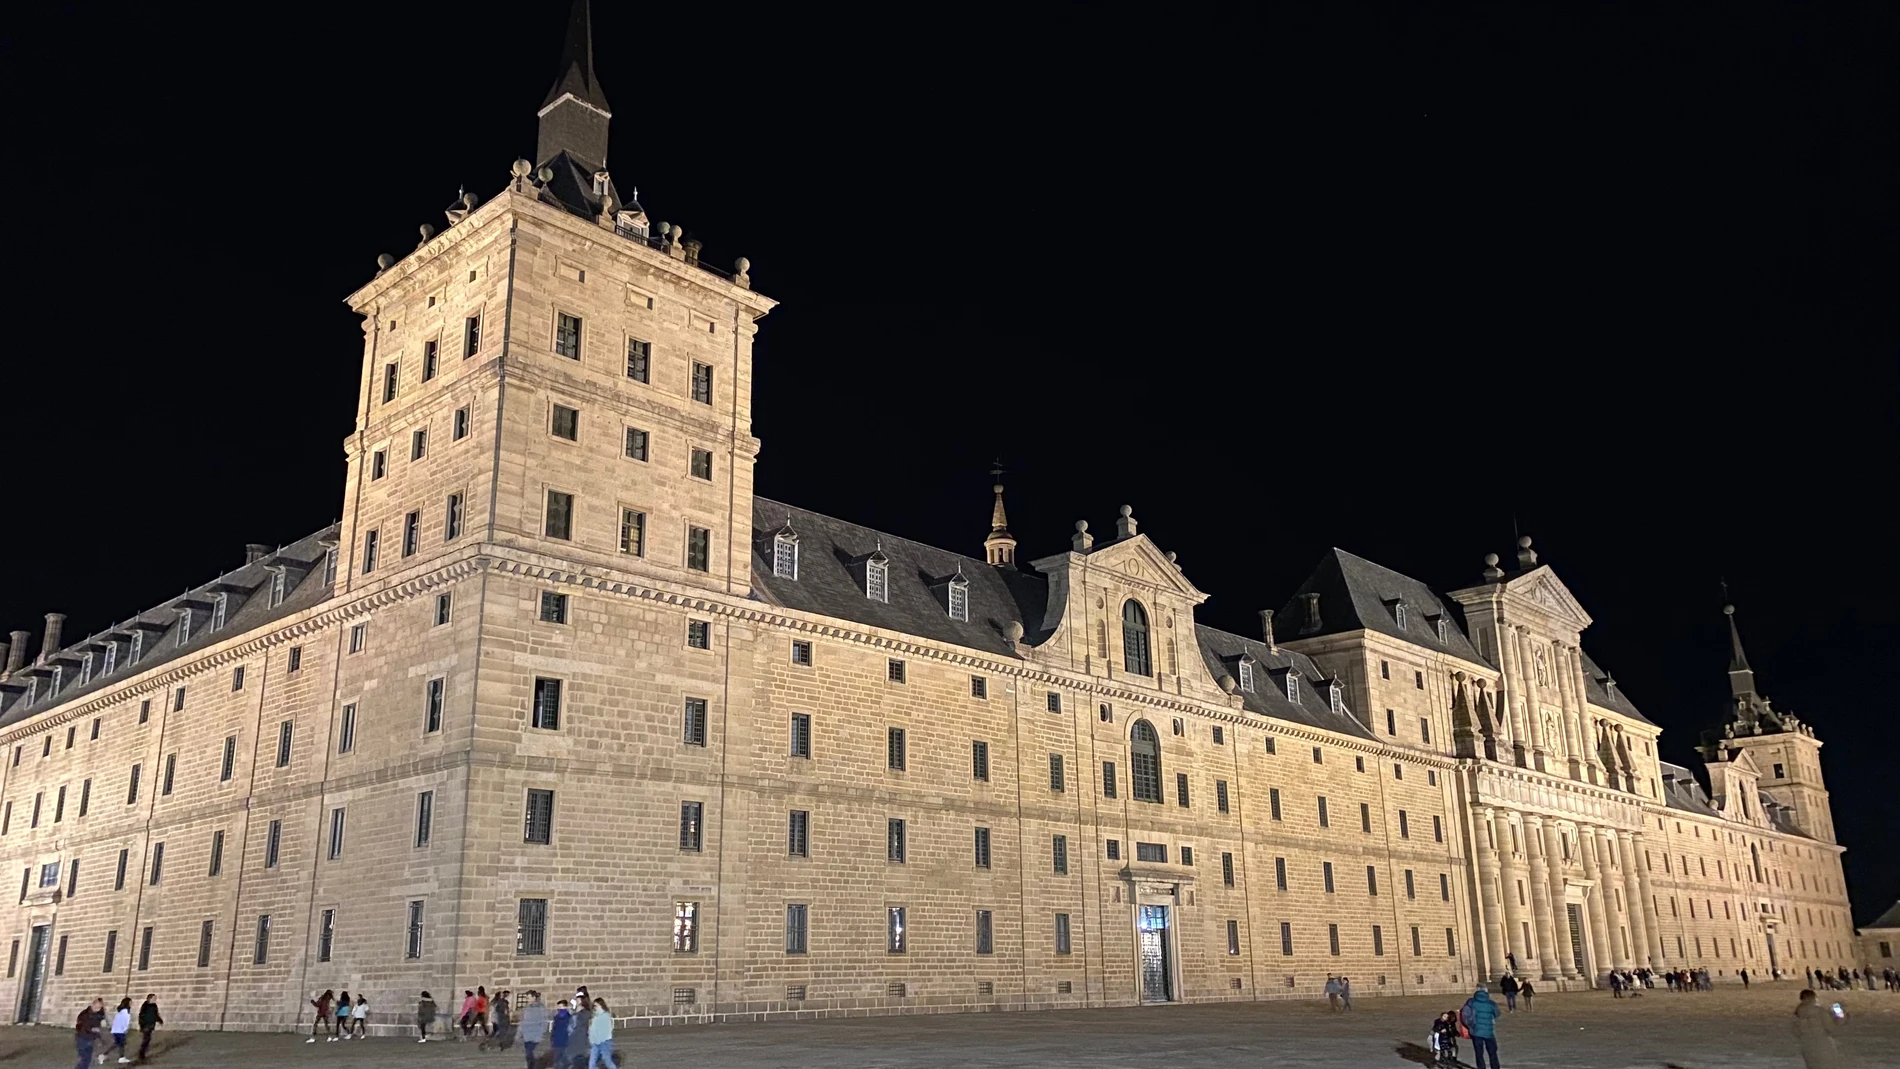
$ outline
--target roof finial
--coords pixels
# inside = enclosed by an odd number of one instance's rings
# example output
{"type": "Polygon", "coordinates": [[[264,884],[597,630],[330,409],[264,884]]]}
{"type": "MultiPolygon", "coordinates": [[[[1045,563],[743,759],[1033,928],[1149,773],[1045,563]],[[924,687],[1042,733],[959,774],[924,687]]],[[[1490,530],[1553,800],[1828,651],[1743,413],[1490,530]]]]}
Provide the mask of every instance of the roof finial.
{"type": "Polygon", "coordinates": [[[1004,487],[1001,480],[1004,470],[1001,461],[997,458],[989,472],[995,480],[992,489],[994,495],[991,532],[984,540],[987,562],[992,565],[1003,566],[1013,566],[1016,541],[1008,530],[1003,497],[1004,487]]]}

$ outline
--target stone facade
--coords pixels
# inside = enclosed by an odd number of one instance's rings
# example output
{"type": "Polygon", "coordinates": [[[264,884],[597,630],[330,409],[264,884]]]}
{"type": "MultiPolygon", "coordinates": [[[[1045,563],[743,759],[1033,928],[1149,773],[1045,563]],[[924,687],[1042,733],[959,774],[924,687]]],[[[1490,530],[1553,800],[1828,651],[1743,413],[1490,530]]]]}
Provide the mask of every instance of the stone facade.
{"type": "Polygon", "coordinates": [[[1078,530],[1070,549],[1018,566],[998,487],[985,557],[963,557],[763,500],[752,492],[750,342],[773,302],[698,260],[698,244],[619,198],[604,166],[560,139],[606,105],[570,36],[567,75],[550,99],[554,146],[485,205],[471,201],[349,299],[364,319],[363,391],[338,524],[73,646],[54,641],[29,664],[20,632],[0,695],[0,857],[24,874],[0,993],[13,1019],[54,1019],[92,995],[157,991],[176,1026],[284,1028],[326,987],[369,993],[381,1025],[393,1029],[426,987],[448,1008],[460,989],[592,986],[627,1017],[663,1018],[1313,997],[1331,973],[1351,976],[1359,994],[1449,992],[1512,968],[1560,986],[1589,985],[1610,966],[1788,969],[1846,963],[1854,938],[1812,732],[1758,719],[1709,749],[1713,794],[1655,755],[1658,731],[1580,650],[1589,617],[1526,545],[1516,568],[1447,594],[1339,553],[1252,639],[1196,624],[1202,594],[1124,509],[1111,538],[1078,530]]]}

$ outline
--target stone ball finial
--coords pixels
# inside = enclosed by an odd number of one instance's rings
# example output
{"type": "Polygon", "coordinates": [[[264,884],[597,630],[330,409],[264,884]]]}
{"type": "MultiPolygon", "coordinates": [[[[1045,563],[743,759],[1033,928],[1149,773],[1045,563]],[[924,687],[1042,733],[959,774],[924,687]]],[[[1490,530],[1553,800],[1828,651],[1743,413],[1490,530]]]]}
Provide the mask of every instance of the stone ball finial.
{"type": "Polygon", "coordinates": [[[378,256],[376,262],[379,270],[387,270],[395,265],[396,259],[392,254],[384,253],[378,256]]]}
{"type": "Polygon", "coordinates": [[[1733,615],[1735,611],[1735,607],[1731,604],[1723,606],[1723,611],[1725,615],[1733,615]]]}
{"type": "Polygon", "coordinates": [[[1124,504],[1119,508],[1118,513],[1121,517],[1126,518],[1132,516],[1132,506],[1124,504]]]}
{"type": "Polygon", "coordinates": [[[1219,684],[1220,688],[1226,693],[1230,695],[1234,694],[1237,689],[1237,683],[1231,676],[1223,675],[1220,679],[1219,684]]]}
{"type": "Polygon", "coordinates": [[[658,221],[653,228],[655,234],[662,236],[669,234],[673,228],[671,223],[664,221],[658,221]]]}
{"type": "Polygon", "coordinates": [[[1074,528],[1077,533],[1085,533],[1088,529],[1088,524],[1086,520],[1078,520],[1075,524],[1074,528]]]}
{"type": "Polygon", "coordinates": [[[541,183],[545,184],[551,182],[554,176],[554,172],[552,168],[543,166],[536,173],[536,177],[541,183]]]}
{"type": "Polygon", "coordinates": [[[428,224],[423,224],[419,226],[419,234],[422,241],[426,242],[434,236],[434,229],[432,225],[428,224]]]}
{"type": "Polygon", "coordinates": [[[533,164],[529,161],[525,159],[517,159],[513,164],[511,168],[511,172],[515,178],[526,178],[533,173],[534,169],[533,164]]]}
{"type": "Polygon", "coordinates": [[[734,263],[735,273],[743,275],[749,272],[750,262],[748,258],[741,256],[736,259],[734,263]]]}
{"type": "Polygon", "coordinates": [[[479,203],[479,197],[474,193],[465,193],[462,199],[462,203],[465,209],[472,211],[479,203]]]}
{"type": "Polygon", "coordinates": [[[1483,558],[1484,564],[1488,567],[1495,567],[1499,564],[1500,558],[1498,554],[1494,553],[1486,553],[1483,558]]]}
{"type": "Polygon", "coordinates": [[[1171,550],[1166,552],[1165,559],[1172,564],[1177,562],[1177,552],[1171,550]]]}
{"type": "Polygon", "coordinates": [[[1531,536],[1525,535],[1520,537],[1517,541],[1518,547],[1527,549],[1532,546],[1532,541],[1531,536]]]}
{"type": "Polygon", "coordinates": [[[1018,642],[1024,637],[1025,631],[1023,626],[1019,621],[1011,620],[1004,625],[1004,635],[1010,642],[1018,642]]]}

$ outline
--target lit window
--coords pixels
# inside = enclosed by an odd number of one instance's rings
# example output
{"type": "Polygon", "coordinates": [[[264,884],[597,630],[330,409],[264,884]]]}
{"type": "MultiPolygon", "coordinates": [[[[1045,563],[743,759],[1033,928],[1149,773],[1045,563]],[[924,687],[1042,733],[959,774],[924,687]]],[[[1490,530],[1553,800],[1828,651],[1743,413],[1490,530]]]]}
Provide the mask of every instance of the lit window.
{"type": "Polygon", "coordinates": [[[773,551],[773,574],[777,577],[796,580],[798,567],[798,536],[788,528],[775,535],[773,551]]]}

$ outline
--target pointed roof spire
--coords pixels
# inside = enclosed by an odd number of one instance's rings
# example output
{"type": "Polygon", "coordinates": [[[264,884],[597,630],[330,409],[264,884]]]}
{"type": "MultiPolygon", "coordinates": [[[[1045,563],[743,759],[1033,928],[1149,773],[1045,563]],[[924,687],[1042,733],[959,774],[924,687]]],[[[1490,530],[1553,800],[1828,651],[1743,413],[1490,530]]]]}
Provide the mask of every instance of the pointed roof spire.
{"type": "Polygon", "coordinates": [[[1743,672],[1752,672],[1745,654],[1734,617],[1735,607],[1731,604],[1726,604],[1723,610],[1727,618],[1731,642],[1731,660],[1729,668],[1730,673],[1743,672]]]}
{"type": "Polygon", "coordinates": [[[992,565],[1003,566],[1014,566],[1016,541],[1008,530],[1003,496],[1004,488],[1001,479],[1003,469],[999,459],[994,465],[990,473],[996,480],[992,487],[994,496],[991,531],[984,541],[987,562],[992,565]]]}
{"type": "Polygon", "coordinates": [[[547,165],[564,152],[583,164],[587,174],[605,168],[611,110],[594,71],[591,34],[591,13],[589,0],[574,0],[566,31],[556,79],[538,113],[537,164],[547,165]]]}
{"type": "Polygon", "coordinates": [[[554,104],[564,95],[569,94],[603,111],[611,110],[595,75],[591,39],[591,13],[589,0],[574,0],[565,34],[557,79],[543,103],[543,107],[554,104]]]}

